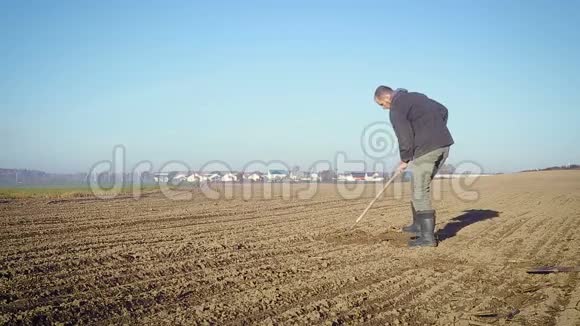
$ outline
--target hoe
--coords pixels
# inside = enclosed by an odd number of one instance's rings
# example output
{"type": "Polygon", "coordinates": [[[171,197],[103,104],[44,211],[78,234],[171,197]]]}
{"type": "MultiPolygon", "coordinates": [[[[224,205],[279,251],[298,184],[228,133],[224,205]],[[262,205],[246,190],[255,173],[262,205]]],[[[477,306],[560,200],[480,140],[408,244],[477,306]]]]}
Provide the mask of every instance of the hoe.
{"type": "Polygon", "coordinates": [[[383,188],[369,204],[359,217],[356,220],[350,229],[352,230],[361,219],[365,216],[372,206],[376,201],[383,193],[389,186],[400,173],[398,169],[393,175],[387,182],[383,188]]]}

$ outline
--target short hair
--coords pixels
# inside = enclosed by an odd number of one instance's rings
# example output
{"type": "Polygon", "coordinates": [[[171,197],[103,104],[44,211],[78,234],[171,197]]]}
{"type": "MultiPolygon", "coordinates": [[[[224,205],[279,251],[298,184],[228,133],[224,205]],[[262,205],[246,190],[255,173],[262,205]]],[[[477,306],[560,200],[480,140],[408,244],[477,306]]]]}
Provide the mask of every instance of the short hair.
{"type": "Polygon", "coordinates": [[[374,95],[375,98],[382,98],[387,95],[391,94],[393,90],[389,87],[387,86],[381,85],[376,88],[374,95]]]}

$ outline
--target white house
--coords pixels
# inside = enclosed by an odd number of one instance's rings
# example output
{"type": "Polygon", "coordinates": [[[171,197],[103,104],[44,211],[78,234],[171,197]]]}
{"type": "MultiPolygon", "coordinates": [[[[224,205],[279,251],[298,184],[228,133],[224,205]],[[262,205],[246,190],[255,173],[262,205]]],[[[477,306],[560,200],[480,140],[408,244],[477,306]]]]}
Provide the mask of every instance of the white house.
{"type": "Polygon", "coordinates": [[[254,173],[248,175],[244,175],[245,179],[253,182],[257,182],[262,180],[262,176],[259,174],[254,172],[254,173]]]}
{"type": "Polygon", "coordinates": [[[159,172],[161,173],[154,173],[154,181],[158,183],[165,183],[169,182],[169,177],[168,173],[163,173],[159,172]]]}
{"type": "Polygon", "coordinates": [[[184,173],[178,173],[171,179],[171,183],[176,184],[178,184],[186,180],[187,180],[187,175],[184,173]]]}
{"type": "Polygon", "coordinates": [[[346,173],[342,174],[338,174],[337,178],[337,182],[354,182],[357,180],[353,177],[352,173],[346,173]]]}
{"type": "Polygon", "coordinates": [[[376,172],[374,173],[370,173],[366,174],[365,179],[365,181],[370,182],[381,182],[385,179],[379,175],[380,174],[376,172]]]}
{"type": "Polygon", "coordinates": [[[317,173],[311,173],[310,176],[312,182],[320,182],[321,180],[321,176],[317,173]]]}
{"type": "Polygon", "coordinates": [[[384,180],[384,178],[380,176],[378,172],[347,172],[346,173],[337,175],[337,182],[380,182],[384,180]]]}
{"type": "Polygon", "coordinates": [[[299,179],[299,181],[306,182],[320,182],[321,179],[318,173],[303,172],[303,174],[299,179]]]}
{"type": "Polygon", "coordinates": [[[201,180],[201,178],[202,176],[196,173],[193,173],[187,177],[187,181],[193,183],[202,181],[201,180]]]}
{"type": "Polygon", "coordinates": [[[234,182],[238,181],[238,177],[234,174],[230,172],[229,172],[221,176],[221,181],[224,182],[234,182]]]}
{"type": "Polygon", "coordinates": [[[209,173],[211,174],[206,174],[203,176],[205,180],[203,181],[209,182],[213,182],[222,180],[221,179],[221,175],[217,173],[209,173]]]}
{"type": "Polygon", "coordinates": [[[270,182],[278,182],[282,181],[287,178],[288,178],[289,174],[288,171],[282,170],[268,170],[267,179],[270,182]]]}

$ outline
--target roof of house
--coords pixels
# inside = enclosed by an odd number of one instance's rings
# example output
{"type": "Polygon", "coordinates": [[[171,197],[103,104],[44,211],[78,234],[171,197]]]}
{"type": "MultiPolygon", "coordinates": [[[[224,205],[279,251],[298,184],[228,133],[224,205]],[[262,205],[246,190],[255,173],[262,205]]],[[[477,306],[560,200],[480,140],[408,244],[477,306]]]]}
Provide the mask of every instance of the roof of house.
{"type": "Polygon", "coordinates": [[[367,175],[367,173],[365,172],[351,172],[350,174],[354,177],[366,177],[367,175]]]}

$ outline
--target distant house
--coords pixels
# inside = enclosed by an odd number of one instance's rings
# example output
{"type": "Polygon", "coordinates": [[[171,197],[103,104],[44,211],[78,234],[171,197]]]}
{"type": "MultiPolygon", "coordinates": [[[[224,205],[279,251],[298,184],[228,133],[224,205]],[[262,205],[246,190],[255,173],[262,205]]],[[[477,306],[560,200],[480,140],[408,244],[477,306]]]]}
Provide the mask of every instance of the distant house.
{"type": "Polygon", "coordinates": [[[337,177],[337,182],[354,182],[356,181],[352,174],[350,173],[339,173],[337,177]]]}
{"type": "Polygon", "coordinates": [[[238,180],[238,176],[230,172],[228,172],[223,175],[223,176],[222,175],[220,180],[223,182],[237,182],[238,180]]]}
{"type": "Polygon", "coordinates": [[[320,175],[318,174],[320,173],[310,173],[310,176],[311,182],[321,182],[322,179],[320,175]]]}
{"type": "Polygon", "coordinates": [[[193,173],[187,177],[187,181],[193,183],[197,182],[201,182],[202,178],[202,176],[197,173],[193,173]]]}
{"type": "Polygon", "coordinates": [[[222,176],[218,173],[214,172],[215,173],[204,174],[203,177],[206,182],[213,182],[220,181],[222,176]]]}
{"type": "Polygon", "coordinates": [[[380,182],[385,179],[377,172],[347,172],[343,174],[339,174],[337,178],[337,182],[380,182]]]}
{"type": "Polygon", "coordinates": [[[375,172],[373,173],[368,173],[366,176],[365,181],[370,182],[381,182],[385,179],[379,173],[375,172]]]}
{"type": "Polygon", "coordinates": [[[184,173],[178,173],[170,180],[175,183],[186,181],[188,176],[184,173]]]}
{"type": "Polygon", "coordinates": [[[298,179],[298,181],[305,182],[320,182],[321,179],[318,173],[308,172],[302,172],[302,174],[298,179]]]}
{"type": "Polygon", "coordinates": [[[154,173],[153,177],[155,182],[158,183],[165,183],[169,182],[169,173],[164,173],[158,172],[160,173],[154,173]]]}
{"type": "Polygon", "coordinates": [[[351,175],[355,182],[356,181],[366,181],[367,175],[367,173],[365,172],[351,172],[351,175]]]}
{"type": "Polygon", "coordinates": [[[244,179],[253,182],[263,181],[263,177],[262,173],[256,172],[249,174],[244,174],[244,179]]]}
{"type": "Polygon", "coordinates": [[[289,172],[285,170],[268,170],[267,176],[267,180],[270,182],[280,182],[288,178],[289,174],[289,172]]]}

